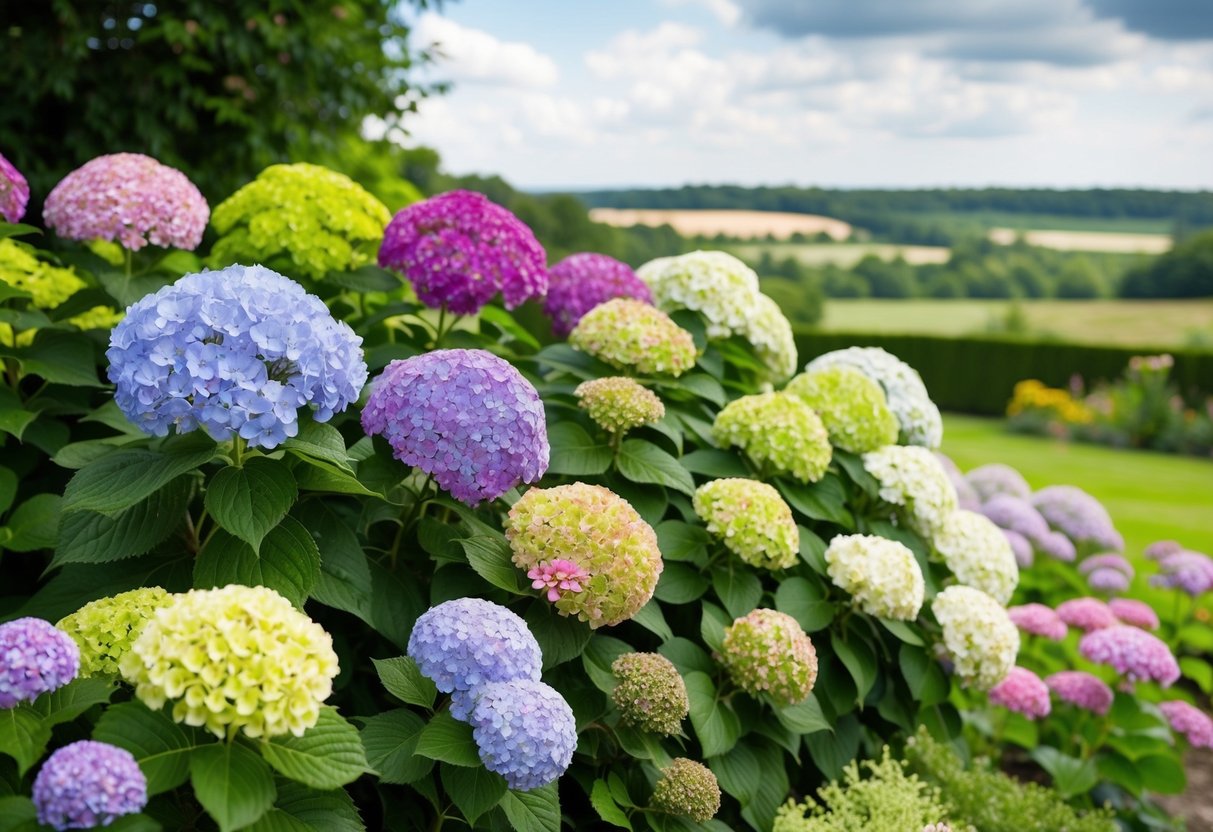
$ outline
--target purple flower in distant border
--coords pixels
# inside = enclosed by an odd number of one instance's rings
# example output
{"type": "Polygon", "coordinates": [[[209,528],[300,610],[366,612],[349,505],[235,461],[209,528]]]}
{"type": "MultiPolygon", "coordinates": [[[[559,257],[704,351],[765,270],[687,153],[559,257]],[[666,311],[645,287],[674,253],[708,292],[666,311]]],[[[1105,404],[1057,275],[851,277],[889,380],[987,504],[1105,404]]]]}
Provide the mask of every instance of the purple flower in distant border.
{"type": "Polygon", "coordinates": [[[1048,524],[1036,509],[1024,499],[1009,494],[1001,493],[995,495],[982,505],[979,511],[1001,528],[1016,532],[1031,541],[1038,541],[1050,532],[1048,524]]]}
{"type": "Polygon", "coordinates": [[[1174,731],[1185,736],[1191,746],[1196,747],[1213,748],[1213,721],[1207,714],[1186,702],[1173,700],[1160,703],[1158,707],[1174,731]]]}
{"type": "Polygon", "coordinates": [[[1125,577],[1131,579],[1135,573],[1133,566],[1123,556],[1113,553],[1105,553],[1090,556],[1082,560],[1078,565],[1078,569],[1081,574],[1088,575],[1099,569],[1112,569],[1123,573],[1125,577]]]}
{"type": "Polygon", "coordinates": [[[1119,621],[1145,630],[1157,630],[1160,625],[1160,620],[1155,610],[1148,604],[1139,600],[1118,598],[1110,600],[1108,604],[1109,608],[1119,621]]]}
{"type": "Polygon", "coordinates": [[[1030,603],[1025,605],[1009,607],[1007,612],[1012,622],[1022,631],[1028,633],[1057,641],[1064,639],[1068,631],[1067,625],[1055,611],[1049,607],[1038,603],[1030,603]]]}
{"type": "Polygon", "coordinates": [[[1051,531],[1040,539],[1035,542],[1039,551],[1053,559],[1065,562],[1073,562],[1077,556],[1077,551],[1073,542],[1061,532],[1051,531]]]}
{"type": "Polygon", "coordinates": [[[1001,706],[1020,714],[1031,720],[1042,718],[1050,713],[1051,707],[1049,689],[1036,673],[1017,666],[1012,668],[1006,677],[989,691],[989,699],[992,704],[1001,706]]]}
{"type": "Polygon", "coordinates": [[[37,811],[38,822],[58,830],[79,829],[107,826],[119,817],[141,812],[148,800],[146,778],[132,754],[127,750],[102,742],[85,740],[75,742],[56,750],[41,767],[34,782],[32,795],[37,811]]]}
{"type": "Polygon", "coordinates": [[[1178,541],[1170,540],[1159,540],[1147,546],[1143,553],[1146,558],[1157,561],[1169,555],[1175,554],[1184,551],[1184,547],[1178,541]]]}
{"type": "Polygon", "coordinates": [[[79,670],[80,656],[78,647],[71,637],[48,622],[38,618],[24,617],[0,625],[0,708],[11,708],[22,702],[32,701],[42,694],[59,689],[76,678],[79,670]]]}
{"type": "Polygon", "coordinates": [[[1058,485],[1045,488],[1032,495],[1030,502],[1041,514],[1051,527],[1063,533],[1077,546],[1088,546],[1113,552],[1121,552],[1124,548],[1124,539],[1116,530],[1105,508],[1093,496],[1074,486],[1058,485]]]}
{"type": "Polygon", "coordinates": [[[1127,591],[1129,587],[1129,580],[1122,571],[1111,568],[1099,568],[1092,571],[1087,577],[1088,586],[1094,591],[1109,594],[1115,594],[1127,591]]]}
{"type": "Polygon", "coordinates": [[[506,361],[483,350],[439,350],[391,363],[374,382],[360,421],[368,435],[382,434],[398,459],[433,476],[439,486],[467,505],[495,499],[520,483],[536,483],[548,468],[550,452],[543,405],[534,386],[506,361]]]}
{"type": "Polygon", "coordinates": [[[552,321],[552,330],[557,337],[566,338],[584,314],[603,302],[619,297],[630,298],[647,303],[653,303],[651,290],[628,265],[604,254],[585,252],[570,255],[551,267],[544,311],[552,321]]]}
{"type": "Polygon", "coordinates": [[[503,776],[510,788],[526,792],[556,781],[568,767],[577,744],[576,724],[571,707],[559,692],[540,681],[508,681],[485,684],[472,693],[473,707],[469,720],[481,759],[487,769],[503,776]]]}
{"type": "Polygon", "coordinates": [[[400,272],[412,283],[419,299],[429,307],[445,308],[457,314],[475,314],[500,291],[509,310],[532,298],[544,297],[548,284],[546,254],[529,227],[509,211],[476,192],[456,190],[410,205],[398,212],[387,226],[378,259],[379,265],[400,272]]]}
{"type": "Polygon", "coordinates": [[[18,169],[0,153],[0,217],[10,223],[18,223],[24,217],[30,194],[28,182],[18,169]]]}
{"type": "Polygon", "coordinates": [[[1090,661],[1111,666],[1130,682],[1155,681],[1166,688],[1179,679],[1180,672],[1176,659],[1168,646],[1155,636],[1139,628],[1127,625],[1118,624],[1113,626],[1092,631],[1083,636],[1079,645],[1080,653],[1090,661]]]}
{"type": "Polygon", "coordinates": [[[1107,714],[1114,700],[1114,694],[1110,687],[1096,676],[1083,671],[1062,671],[1049,676],[1044,680],[1047,685],[1059,699],[1102,716],[1107,714]]]}
{"type": "Polygon", "coordinates": [[[968,472],[966,477],[983,502],[991,500],[997,495],[1004,494],[1027,500],[1031,493],[1031,488],[1021,474],[1010,466],[998,462],[978,467],[968,472]]]}
{"type": "Polygon", "coordinates": [[[1002,533],[1008,541],[1015,556],[1017,563],[1021,569],[1029,567],[1033,564],[1035,556],[1034,550],[1030,541],[1022,535],[1017,532],[1001,528],[1002,533]]]}
{"type": "Polygon", "coordinates": [[[1178,589],[1191,596],[1200,595],[1213,589],[1213,559],[1202,553],[1183,550],[1162,556],[1158,563],[1161,573],[1151,577],[1151,584],[1168,588],[1178,589]]]}
{"type": "Polygon", "coordinates": [[[1056,613],[1067,624],[1087,632],[1103,628],[1114,626],[1117,622],[1115,617],[1107,605],[1101,600],[1090,597],[1085,597],[1066,601],[1057,606],[1056,613]]]}

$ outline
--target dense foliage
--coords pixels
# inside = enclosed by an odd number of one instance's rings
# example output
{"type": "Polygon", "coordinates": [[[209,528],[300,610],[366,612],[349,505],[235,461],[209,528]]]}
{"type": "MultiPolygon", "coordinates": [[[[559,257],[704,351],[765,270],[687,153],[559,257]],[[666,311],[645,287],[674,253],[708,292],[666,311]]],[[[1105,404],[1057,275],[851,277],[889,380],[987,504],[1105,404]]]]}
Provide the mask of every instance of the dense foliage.
{"type": "Polygon", "coordinates": [[[1204,298],[1213,296],[1213,231],[1208,231],[1181,241],[1170,251],[1128,274],[1121,288],[1121,296],[1135,298],[1204,298]]]}

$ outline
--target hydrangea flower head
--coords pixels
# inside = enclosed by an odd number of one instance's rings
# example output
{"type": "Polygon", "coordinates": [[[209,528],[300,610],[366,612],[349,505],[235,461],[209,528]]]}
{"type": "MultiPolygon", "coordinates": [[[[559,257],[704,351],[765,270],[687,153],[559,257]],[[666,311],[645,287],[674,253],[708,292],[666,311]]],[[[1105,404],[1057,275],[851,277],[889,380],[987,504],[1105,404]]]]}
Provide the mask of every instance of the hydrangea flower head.
{"type": "Polygon", "coordinates": [[[921,447],[890,445],[862,455],[864,468],[878,481],[880,498],[899,509],[907,524],[921,535],[930,538],[951,514],[957,510],[957,494],[946,471],[931,451],[921,447]]]}
{"type": "Polygon", "coordinates": [[[686,758],[674,758],[669,766],[663,768],[649,805],[654,809],[689,818],[697,823],[705,823],[715,817],[721,805],[721,791],[715,774],[704,765],[686,758]]]}
{"type": "Polygon", "coordinates": [[[24,617],[0,624],[0,708],[12,708],[22,702],[32,701],[42,694],[59,689],[76,678],[80,665],[80,652],[72,638],[46,621],[31,617],[24,617]]]}
{"type": "Polygon", "coordinates": [[[696,251],[687,254],[650,261],[639,269],[637,275],[651,288],[654,304],[666,311],[685,309],[699,312],[706,319],[708,339],[716,339],[747,333],[760,294],[758,275],[735,256],[719,251],[696,251]]]}
{"type": "Polygon", "coordinates": [[[106,743],[82,740],[57,749],[41,767],[34,781],[32,795],[39,823],[57,830],[84,829],[110,825],[117,818],[142,811],[148,800],[146,778],[132,754],[128,751],[106,743]]]}
{"type": "Polygon", "coordinates": [[[759,466],[769,465],[777,473],[785,473],[805,483],[816,482],[824,476],[832,457],[832,449],[826,429],[817,413],[799,398],[787,393],[773,392],[744,396],[730,402],[717,414],[713,426],[713,437],[721,447],[739,446],[759,466]]]}
{"type": "Polygon", "coordinates": [[[765,692],[779,705],[791,705],[803,701],[812,691],[817,677],[818,665],[816,651],[809,637],[792,616],[773,610],[759,608],[736,620],[725,630],[721,661],[737,686],[755,696],[765,692]]]}
{"type": "Polygon", "coordinates": [[[1083,709],[1102,716],[1107,714],[1114,700],[1114,694],[1111,688],[1099,678],[1084,671],[1061,671],[1048,676],[1045,681],[1050,690],[1060,699],[1083,709]]]}
{"type": "Polygon", "coordinates": [[[584,315],[569,335],[570,345],[616,368],[632,370],[643,375],[666,374],[677,377],[694,366],[698,357],[692,334],[681,328],[663,312],[641,301],[625,298],[617,298],[598,305],[584,315]]]}
{"type": "Polygon", "coordinates": [[[981,505],[981,500],[976,491],[952,459],[936,449],[935,455],[944,468],[957,491],[959,507],[970,511],[980,511],[981,505]]]}
{"type": "Polygon", "coordinates": [[[1186,702],[1178,700],[1171,700],[1159,704],[1159,709],[1167,720],[1172,730],[1185,736],[1192,747],[1213,748],[1213,719],[1197,708],[1186,702]]]}
{"type": "Polygon", "coordinates": [[[572,709],[560,693],[541,681],[521,680],[490,682],[476,689],[469,719],[481,759],[487,769],[503,776],[511,789],[527,791],[541,787],[558,779],[568,767],[577,744],[576,725],[572,709]]]}
{"type": "Polygon", "coordinates": [[[899,428],[897,420],[888,408],[882,388],[867,376],[852,367],[839,365],[800,374],[789,382],[785,391],[798,396],[818,413],[826,427],[832,443],[843,450],[862,454],[896,442],[899,428]]]}
{"type": "Polygon", "coordinates": [[[1152,576],[1150,581],[1153,585],[1180,590],[1193,597],[1200,595],[1213,589],[1213,559],[1202,553],[1184,550],[1163,555],[1159,560],[1160,573],[1152,576]]]}
{"type": "Polygon", "coordinates": [[[508,362],[483,350],[437,350],[404,360],[393,361],[374,382],[360,421],[368,435],[383,434],[397,459],[434,477],[439,486],[467,505],[495,499],[519,484],[537,482],[547,469],[550,455],[544,407],[535,388],[508,362]]]}
{"type": "Polygon", "coordinates": [[[543,309],[552,322],[553,333],[560,338],[566,338],[584,315],[598,305],[614,298],[629,298],[652,304],[652,294],[648,287],[628,265],[604,254],[585,252],[570,255],[552,266],[548,273],[549,282],[543,309]]]}
{"type": "Polygon", "coordinates": [[[777,382],[782,382],[795,374],[798,362],[798,353],[791,324],[777,303],[766,295],[760,293],[755,300],[755,309],[749,320],[748,325],[742,334],[753,346],[758,356],[767,367],[769,378],[777,382]]]}
{"type": "Polygon", "coordinates": [[[125,680],[135,686],[136,696],[155,711],[171,699],[173,720],[210,731],[220,738],[240,730],[250,739],[290,734],[300,736],[318,720],[322,703],[329,697],[339,666],[330,635],[272,588],[229,585],[219,589],[195,590],[174,596],[172,602],[158,609],[118,664],[125,680]]]}
{"type": "Polygon", "coordinates": [[[853,603],[866,613],[886,619],[911,620],[916,619],[924,600],[925,585],[921,569],[911,550],[899,542],[874,535],[835,535],[824,553],[828,574],[834,584],[853,596],[853,603]]]}
{"type": "Polygon", "coordinates": [[[886,396],[888,407],[899,423],[901,440],[906,444],[923,446],[931,449],[938,448],[942,441],[943,424],[940,412],[931,400],[919,374],[907,364],[881,348],[871,347],[852,347],[820,355],[804,368],[809,372],[834,366],[849,366],[862,372],[882,387],[886,396]]]}
{"type": "Polygon", "coordinates": [[[1154,635],[1136,627],[1120,624],[1090,631],[1080,639],[1079,648],[1082,655],[1092,662],[1110,665],[1129,682],[1155,681],[1164,687],[1168,687],[1179,679],[1180,672],[1177,662],[1169,647],[1154,635]]]}
{"type": "Polygon", "coordinates": [[[231,266],[225,269],[188,275],[133,304],[110,336],[108,378],[116,385],[115,400],[124,415],[145,432],[163,436],[173,427],[182,434],[202,426],[216,441],[240,436],[252,446],[271,449],[298,433],[297,410],[311,405],[316,421],[326,421],[357,399],[367,376],[360,340],[345,322],[336,322],[322,301],[291,280],[263,267],[231,266]]]}
{"type": "Polygon", "coordinates": [[[660,654],[635,652],[622,655],[614,661],[611,670],[618,682],[612,692],[613,700],[620,711],[623,722],[649,732],[665,735],[680,734],[682,720],[689,714],[689,700],[684,680],[673,663],[660,654]]]}
{"type": "Polygon", "coordinates": [[[1075,545],[1113,552],[1121,552],[1124,548],[1124,539],[1116,530],[1109,515],[1100,502],[1084,491],[1074,486],[1057,485],[1045,488],[1032,495],[1031,501],[1052,528],[1065,534],[1075,545]]]}
{"type": "MultiPolygon", "coordinates": [[[[87,285],[72,268],[64,268],[40,258],[33,247],[11,238],[0,240],[0,284],[5,284],[28,294],[30,304],[38,309],[49,310],[58,307],[87,285]]],[[[123,316],[112,307],[100,305],[70,317],[66,321],[82,330],[112,328],[123,316]]],[[[0,321],[0,343],[10,346],[25,346],[32,343],[36,329],[25,329],[14,339],[12,324],[0,321]]]]}
{"type": "Polygon", "coordinates": [[[170,602],[172,596],[160,587],[136,589],[90,602],[55,625],[70,635],[80,649],[81,662],[79,675],[86,677],[96,674],[118,674],[120,658],[127,652],[157,609],[170,602]]]}
{"type": "Polygon", "coordinates": [[[1022,715],[1032,721],[1049,715],[1051,708],[1049,688],[1039,676],[1030,670],[1015,665],[1003,680],[990,689],[988,694],[990,702],[1022,715]]]}
{"type": "Polygon", "coordinates": [[[419,299],[429,307],[445,308],[457,314],[474,314],[500,292],[509,310],[532,298],[543,297],[549,284],[545,253],[530,228],[509,211],[476,192],[458,190],[441,194],[403,208],[389,221],[377,259],[381,267],[397,270],[411,282],[419,299]]]}
{"type": "Polygon", "coordinates": [[[627,501],[602,486],[577,483],[544,489],[532,488],[510,509],[505,525],[514,564],[525,571],[548,566],[557,560],[568,561],[580,571],[580,591],[563,592],[554,607],[564,616],[574,616],[596,628],[615,625],[632,617],[651,599],[663,567],[655,532],[627,501]]]}
{"type": "Polygon", "coordinates": [[[789,568],[797,562],[799,550],[799,532],[790,508],[776,489],[768,484],[743,478],[725,478],[708,482],[696,489],[693,501],[694,511],[704,522],[708,532],[722,541],[727,548],[751,566],[772,570],[789,568]]]}
{"type": "Polygon", "coordinates": [[[1002,529],[1015,532],[1033,543],[1040,540],[1050,533],[1049,525],[1036,509],[1026,499],[1006,493],[996,493],[985,501],[978,510],[986,517],[1002,529]]]}
{"type": "Polygon", "coordinates": [[[1017,561],[1009,543],[1000,529],[982,514],[958,509],[946,517],[934,533],[933,546],[960,583],[980,589],[1002,604],[1008,603],[1018,583],[1019,575],[1017,561]]]}
{"type": "Polygon", "coordinates": [[[1150,544],[1145,548],[1143,554],[1148,559],[1158,561],[1169,555],[1177,554],[1185,549],[1178,541],[1172,540],[1161,540],[1150,544]]]}
{"type": "Polygon", "coordinates": [[[1145,602],[1134,599],[1117,598],[1109,601],[1108,606],[1112,613],[1120,622],[1148,630],[1157,630],[1160,626],[1160,620],[1154,608],[1145,602]]]}
{"type": "Polygon", "coordinates": [[[554,603],[560,600],[565,592],[576,593],[582,591],[588,575],[574,562],[562,559],[556,559],[532,568],[527,573],[528,579],[532,580],[532,588],[544,590],[548,601],[554,603]]]}
{"type": "Polygon", "coordinates": [[[1068,627],[1055,610],[1037,602],[1008,608],[1007,613],[1011,621],[1021,630],[1027,633],[1056,641],[1064,639],[1068,632],[1068,627]]]}
{"type": "Polygon", "coordinates": [[[1129,578],[1121,571],[1111,568],[1099,568],[1090,572],[1087,576],[1087,584],[1093,591],[1111,594],[1121,593],[1128,590],[1130,582],[1129,578]]]}
{"type": "Polygon", "coordinates": [[[1073,542],[1065,535],[1060,532],[1051,530],[1050,532],[1034,542],[1038,550],[1052,559],[1064,562],[1073,562],[1077,556],[1077,551],[1073,542]]]}
{"type": "Polygon", "coordinates": [[[234,262],[261,263],[279,257],[289,258],[295,271],[317,280],[330,272],[352,270],[374,262],[376,250],[391,216],[385,205],[348,177],[317,164],[273,164],[215,208],[211,221],[219,235],[208,261],[217,268],[234,262]]]}
{"type": "Polygon", "coordinates": [[[1091,597],[1084,597],[1065,601],[1057,606],[1056,613],[1066,624],[1087,632],[1115,625],[1117,621],[1113,613],[1106,603],[1099,599],[1091,597]]]}
{"type": "Polygon", "coordinates": [[[1000,463],[990,463],[970,470],[966,477],[983,502],[988,502],[1001,495],[1024,500],[1030,499],[1032,492],[1031,487],[1020,473],[1011,466],[1000,463]]]}
{"type": "Polygon", "coordinates": [[[1079,574],[1089,575],[1095,570],[1107,568],[1122,572],[1127,577],[1132,578],[1135,573],[1134,567],[1121,555],[1113,553],[1103,553],[1089,556],[1083,559],[1078,565],[1079,574]]]}
{"type": "Polygon", "coordinates": [[[970,587],[957,585],[948,587],[938,594],[932,604],[932,610],[943,631],[944,644],[954,664],[955,673],[969,686],[982,690],[989,690],[1003,680],[1014,666],[1020,643],[1018,630],[1002,605],[985,593],[970,587]]]}
{"type": "Polygon", "coordinates": [[[1011,548],[1017,563],[1021,569],[1029,567],[1034,563],[1035,553],[1032,544],[1022,535],[1017,532],[1004,529],[1000,529],[1011,548]]]}
{"type": "Polygon", "coordinates": [[[183,173],[143,154],[120,153],[97,157],[69,174],[59,182],[46,198],[43,213],[47,226],[66,239],[85,241],[100,239],[117,242],[130,251],[137,251],[149,244],[192,251],[200,244],[209,216],[209,208],[203,196],[183,173]]]}
{"type": "Polygon", "coordinates": [[[0,153],[0,218],[10,223],[18,223],[24,217],[30,194],[28,182],[18,169],[0,153]]]}
{"type": "Polygon", "coordinates": [[[582,382],[574,391],[580,405],[589,415],[592,420],[609,433],[623,433],[634,428],[658,421],[665,416],[665,406],[657,395],[633,380],[625,377],[605,377],[582,382]]]}

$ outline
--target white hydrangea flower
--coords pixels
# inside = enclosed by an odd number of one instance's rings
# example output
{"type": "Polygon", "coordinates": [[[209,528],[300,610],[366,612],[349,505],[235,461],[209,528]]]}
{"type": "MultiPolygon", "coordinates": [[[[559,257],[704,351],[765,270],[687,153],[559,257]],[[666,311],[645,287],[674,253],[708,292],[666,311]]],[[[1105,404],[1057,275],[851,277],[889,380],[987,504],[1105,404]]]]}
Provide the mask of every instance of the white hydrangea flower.
{"type": "Polygon", "coordinates": [[[909,527],[929,538],[958,507],[957,492],[946,470],[932,452],[924,447],[890,445],[862,455],[864,467],[879,482],[881,499],[902,509],[903,517],[909,527]]]}
{"type": "Polygon", "coordinates": [[[757,299],[760,294],[758,275],[736,257],[720,251],[697,251],[675,257],[660,258],[641,267],[636,273],[652,290],[655,305],[667,312],[680,309],[697,310],[707,319],[707,338],[726,338],[734,334],[745,334],[756,311],[757,299]]]}
{"type": "Polygon", "coordinates": [[[796,372],[798,355],[791,324],[775,301],[760,292],[756,301],[756,310],[743,334],[755,348],[759,356],[770,370],[774,380],[781,382],[791,377],[796,372]]]}
{"type": "Polygon", "coordinates": [[[1010,601],[1018,582],[1019,574],[1017,562],[1009,541],[1000,528],[983,515],[968,510],[958,510],[949,515],[935,532],[933,539],[934,548],[960,583],[983,591],[1005,606],[1010,601]]]}
{"type": "Polygon", "coordinates": [[[932,610],[943,631],[944,644],[952,658],[955,673],[968,685],[981,690],[988,690],[1003,680],[1014,666],[1020,643],[1019,633],[1004,607],[986,593],[968,586],[950,586],[937,595],[932,604],[932,610]]]}
{"type": "Polygon", "coordinates": [[[871,535],[839,535],[832,539],[824,555],[828,574],[834,584],[853,596],[855,605],[868,614],[888,619],[911,620],[916,618],[924,601],[925,586],[922,572],[911,550],[899,542],[871,535]]]}

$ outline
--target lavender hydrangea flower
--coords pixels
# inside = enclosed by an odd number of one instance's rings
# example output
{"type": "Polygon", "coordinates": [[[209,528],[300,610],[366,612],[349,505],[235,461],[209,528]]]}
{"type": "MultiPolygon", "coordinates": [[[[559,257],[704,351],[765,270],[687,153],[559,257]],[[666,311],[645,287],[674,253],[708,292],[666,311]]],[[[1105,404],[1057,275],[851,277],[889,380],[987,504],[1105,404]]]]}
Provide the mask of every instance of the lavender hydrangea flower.
{"type": "Polygon", "coordinates": [[[1178,589],[1193,597],[1200,595],[1213,589],[1213,559],[1202,553],[1183,550],[1162,556],[1159,561],[1160,574],[1151,577],[1151,584],[1167,588],[1178,589]]]}
{"type": "Polygon", "coordinates": [[[1135,573],[1133,566],[1123,556],[1113,553],[1104,553],[1089,556],[1083,559],[1078,565],[1078,569],[1081,574],[1088,575],[1100,569],[1111,569],[1121,572],[1128,578],[1132,578],[1135,573]]]}
{"type": "Polygon", "coordinates": [[[24,217],[30,194],[28,182],[18,169],[0,153],[0,217],[10,223],[18,223],[24,217]]]}
{"type": "Polygon", "coordinates": [[[487,769],[503,776],[510,788],[523,791],[539,788],[558,779],[568,767],[577,744],[576,724],[572,710],[560,693],[542,682],[529,680],[486,683],[473,693],[474,705],[469,720],[481,759],[487,769]]]}
{"type": "Polygon", "coordinates": [[[1093,662],[1110,665],[1130,682],[1155,681],[1164,687],[1168,687],[1179,679],[1180,672],[1176,659],[1167,645],[1155,636],[1139,628],[1127,625],[1118,624],[1087,633],[1080,641],[1079,650],[1084,657],[1093,662]]]}
{"type": "Polygon", "coordinates": [[[1121,552],[1124,548],[1124,538],[1117,532],[1107,511],[1093,496],[1074,486],[1058,485],[1045,488],[1033,494],[1030,501],[1052,528],[1065,534],[1075,545],[1113,552],[1121,552]]]}
{"type": "Polygon", "coordinates": [[[375,381],[362,415],[362,426],[369,435],[383,434],[398,459],[433,476],[438,485],[469,506],[496,498],[520,483],[533,483],[542,477],[548,466],[550,453],[543,405],[534,386],[506,361],[483,350],[439,350],[391,363],[375,381]]]}
{"type": "Polygon", "coordinates": [[[1175,554],[1184,551],[1184,547],[1178,541],[1172,540],[1160,540],[1149,545],[1145,548],[1143,553],[1146,558],[1157,561],[1169,555],[1175,554]]]}
{"type": "Polygon", "coordinates": [[[386,228],[378,259],[380,266],[401,272],[413,285],[419,299],[429,307],[445,308],[457,314],[475,314],[500,291],[509,310],[529,299],[542,297],[549,286],[545,252],[529,227],[509,211],[476,192],[456,190],[407,206],[396,214],[386,228]]]}
{"type": "Polygon", "coordinates": [[[1018,532],[1001,529],[1003,535],[1010,545],[1018,565],[1021,569],[1029,567],[1033,564],[1035,553],[1030,541],[1018,532]]]}
{"type": "Polygon", "coordinates": [[[1061,532],[1051,531],[1035,542],[1037,549],[1042,553],[1055,560],[1066,562],[1073,562],[1077,556],[1077,551],[1073,542],[1061,532]]]}
{"type": "Polygon", "coordinates": [[[950,457],[937,450],[933,452],[947,473],[957,492],[959,508],[971,511],[980,511],[981,499],[973,487],[960,469],[950,457]]]}
{"type": "Polygon", "coordinates": [[[1017,666],[1011,668],[1007,676],[989,691],[989,699],[992,704],[1001,706],[1024,716],[1030,720],[1039,719],[1049,715],[1051,708],[1048,687],[1036,673],[1024,668],[1017,666]]]}
{"type": "Polygon", "coordinates": [[[56,750],[41,767],[34,782],[32,794],[39,823],[58,830],[79,829],[107,826],[119,817],[141,812],[148,800],[146,778],[130,751],[105,743],[85,740],[75,742],[56,750]]]}
{"type": "Polygon", "coordinates": [[[1022,498],[1001,492],[993,496],[983,503],[979,511],[1001,528],[1018,533],[1030,541],[1038,541],[1050,532],[1048,523],[1032,505],[1022,498]]]}
{"type": "Polygon", "coordinates": [[[1127,591],[1129,587],[1129,578],[1121,571],[1111,568],[1099,568],[1090,572],[1087,576],[1088,586],[1094,591],[1109,594],[1115,594],[1127,591]]]}
{"type": "Polygon", "coordinates": [[[1075,706],[1102,716],[1107,714],[1114,700],[1114,694],[1110,687],[1096,676],[1083,671],[1061,671],[1046,677],[1045,682],[1058,698],[1075,706]]]}
{"type": "Polygon", "coordinates": [[[1148,604],[1139,600],[1119,598],[1108,601],[1109,608],[1120,622],[1148,630],[1157,630],[1160,626],[1160,620],[1155,610],[1148,604]]]}
{"type": "Polygon", "coordinates": [[[1174,732],[1184,735],[1192,747],[1213,748],[1213,721],[1207,714],[1186,702],[1173,700],[1160,703],[1159,708],[1174,732]]]}
{"type": "Polygon", "coordinates": [[[216,441],[240,436],[252,446],[271,449],[298,433],[297,409],[310,404],[316,421],[326,421],[357,399],[368,374],[359,337],[343,322],[336,322],[323,302],[294,282],[264,267],[235,265],[221,270],[190,274],[133,304],[111,334],[108,377],[116,386],[115,399],[119,408],[140,430],[163,437],[172,426],[181,434],[203,427],[216,441]]]}
{"type": "Polygon", "coordinates": [[[544,310],[552,322],[553,333],[560,338],[566,338],[583,316],[600,303],[616,298],[629,298],[648,303],[653,303],[651,290],[628,265],[604,254],[585,252],[570,255],[551,267],[548,273],[549,280],[544,310]]]}
{"type": "Polygon", "coordinates": [[[1021,474],[1010,466],[999,463],[991,463],[971,470],[966,477],[983,502],[989,501],[998,495],[1003,494],[1026,500],[1031,496],[1031,488],[1021,474]]]}
{"type": "Polygon", "coordinates": [[[209,208],[203,196],[183,173],[143,154],[119,153],[95,158],[66,176],[47,196],[43,212],[47,225],[63,238],[83,241],[99,239],[117,242],[129,251],[136,251],[149,244],[191,250],[199,246],[209,218],[209,208]]]}
{"type": "Polygon", "coordinates": [[[1113,626],[1117,623],[1115,617],[1106,603],[1090,596],[1066,601],[1057,606],[1056,611],[1059,617],[1067,624],[1087,632],[1113,626]]]}
{"type": "Polygon", "coordinates": [[[80,656],[78,647],[71,637],[40,618],[24,617],[0,625],[0,708],[11,708],[22,702],[32,701],[42,694],[62,687],[75,679],[79,670],[80,656]]]}
{"type": "Polygon", "coordinates": [[[1025,605],[1009,607],[1007,613],[1011,620],[1021,631],[1056,641],[1064,639],[1068,631],[1067,625],[1055,611],[1049,607],[1038,603],[1030,603],[1025,605]]]}

